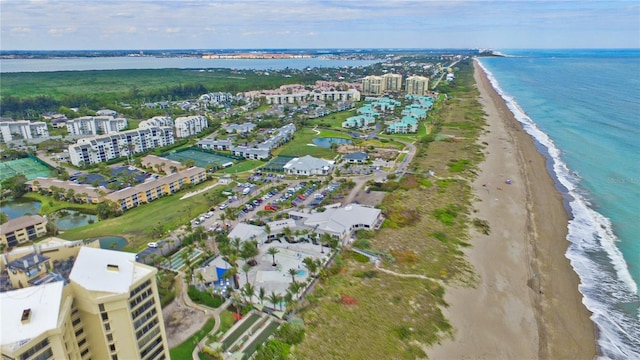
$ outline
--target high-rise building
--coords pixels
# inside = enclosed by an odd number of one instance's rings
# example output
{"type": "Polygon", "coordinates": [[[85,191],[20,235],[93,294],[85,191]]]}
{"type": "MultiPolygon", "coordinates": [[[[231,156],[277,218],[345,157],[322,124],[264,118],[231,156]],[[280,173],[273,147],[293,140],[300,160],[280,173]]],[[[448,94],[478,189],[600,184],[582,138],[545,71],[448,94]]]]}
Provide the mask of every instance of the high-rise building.
{"type": "Polygon", "coordinates": [[[385,89],[384,84],[384,79],[380,76],[371,75],[366,77],[362,81],[362,93],[366,95],[382,95],[385,89]]]}
{"type": "Polygon", "coordinates": [[[155,277],[157,269],[135,262],[135,254],[82,246],[70,274],[68,285],[61,281],[0,293],[1,332],[1,346],[3,359],[106,359],[110,360],[125,359],[158,360],[169,359],[169,351],[155,277]]]}
{"type": "Polygon", "coordinates": [[[26,120],[19,120],[17,121],[4,121],[0,122],[0,128],[1,140],[4,142],[23,139],[24,140],[36,138],[48,138],[49,134],[46,122],[33,122],[26,120]]]}
{"type": "Polygon", "coordinates": [[[208,122],[206,117],[202,116],[190,116],[186,117],[178,117],[175,121],[176,137],[180,138],[187,137],[198,134],[199,133],[208,127],[208,122]]]}
{"type": "Polygon", "coordinates": [[[104,135],[83,139],[79,139],[77,143],[69,146],[69,157],[72,164],[78,166],[95,164],[120,157],[128,156],[132,154],[146,151],[152,149],[169,145],[174,143],[174,138],[173,129],[169,127],[150,127],[150,128],[131,130],[113,134],[104,135]]]}
{"type": "Polygon", "coordinates": [[[421,76],[412,76],[406,79],[406,93],[412,95],[427,96],[429,91],[429,78],[421,76]]]}
{"type": "Polygon", "coordinates": [[[403,75],[397,74],[388,73],[383,75],[382,75],[384,87],[384,91],[393,92],[401,91],[403,87],[402,76],[403,75]]]}
{"type": "Polygon", "coordinates": [[[115,118],[112,116],[86,116],[68,120],[67,120],[66,124],[69,135],[101,135],[105,134],[116,133],[126,128],[128,124],[128,120],[125,118],[115,118]]]}

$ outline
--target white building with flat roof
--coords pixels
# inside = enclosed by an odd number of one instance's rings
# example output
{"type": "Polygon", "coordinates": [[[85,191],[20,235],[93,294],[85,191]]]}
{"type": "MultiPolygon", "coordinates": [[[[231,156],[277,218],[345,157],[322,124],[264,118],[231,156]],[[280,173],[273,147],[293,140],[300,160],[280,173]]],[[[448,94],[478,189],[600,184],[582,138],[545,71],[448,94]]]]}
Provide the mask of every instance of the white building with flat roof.
{"type": "Polygon", "coordinates": [[[158,127],[165,126],[172,127],[174,126],[174,122],[172,118],[167,116],[156,116],[147,120],[141,121],[137,127],[141,129],[153,127],[158,127]]]}
{"type": "Polygon", "coordinates": [[[85,116],[83,117],[67,120],[66,124],[67,130],[70,135],[101,135],[105,134],[116,133],[127,128],[128,124],[128,120],[125,118],[115,118],[112,116],[85,116]]]}
{"type": "Polygon", "coordinates": [[[33,122],[26,120],[19,120],[17,121],[4,121],[0,122],[0,132],[2,136],[2,140],[4,143],[16,140],[24,140],[38,138],[48,138],[49,134],[46,122],[33,122]]]}
{"type": "Polygon", "coordinates": [[[175,140],[172,127],[155,127],[154,128],[140,129],[125,131],[120,133],[103,135],[84,139],[79,139],[76,144],[70,145],[68,149],[71,163],[76,166],[90,165],[133,154],[143,152],[148,150],[173,144],[175,140]]]}
{"type": "Polygon", "coordinates": [[[199,133],[208,127],[208,122],[206,117],[202,116],[189,116],[187,117],[179,117],[175,119],[175,125],[176,137],[180,138],[187,137],[195,135],[199,133]]]}

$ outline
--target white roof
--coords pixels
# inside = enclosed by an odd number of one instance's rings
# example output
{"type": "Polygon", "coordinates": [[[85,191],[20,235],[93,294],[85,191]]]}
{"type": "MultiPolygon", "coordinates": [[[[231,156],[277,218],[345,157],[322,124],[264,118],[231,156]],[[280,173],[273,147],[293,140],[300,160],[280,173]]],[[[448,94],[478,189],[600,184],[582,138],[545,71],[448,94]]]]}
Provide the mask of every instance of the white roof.
{"type": "Polygon", "coordinates": [[[152,271],[153,270],[135,261],[135,254],[111,250],[86,247],[82,247],[79,252],[70,275],[69,279],[86,289],[92,291],[116,293],[128,293],[131,285],[152,271]]]}
{"type": "Polygon", "coordinates": [[[318,213],[314,213],[303,223],[307,226],[318,226],[318,230],[340,233],[357,225],[366,225],[373,226],[381,213],[381,210],[375,208],[364,206],[357,204],[352,204],[342,208],[327,208],[324,212],[318,213]]]}
{"type": "Polygon", "coordinates": [[[57,328],[61,301],[64,283],[60,281],[37,286],[31,287],[0,293],[0,303],[1,325],[0,329],[1,337],[1,346],[6,346],[14,350],[27,341],[42,334],[45,331],[57,328]],[[24,310],[30,309],[30,317],[28,323],[22,324],[21,319],[24,310]]]}
{"type": "Polygon", "coordinates": [[[309,171],[319,169],[326,169],[330,168],[333,164],[333,162],[319,158],[317,158],[308,155],[298,158],[294,158],[282,167],[286,169],[291,169],[305,171],[309,171]]]}
{"type": "Polygon", "coordinates": [[[242,241],[246,241],[254,239],[258,240],[261,236],[262,238],[266,237],[266,232],[263,227],[253,225],[244,223],[238,223],[234,229],[228,234],[228,238],[231,239],[238,238],[242,241]]]}

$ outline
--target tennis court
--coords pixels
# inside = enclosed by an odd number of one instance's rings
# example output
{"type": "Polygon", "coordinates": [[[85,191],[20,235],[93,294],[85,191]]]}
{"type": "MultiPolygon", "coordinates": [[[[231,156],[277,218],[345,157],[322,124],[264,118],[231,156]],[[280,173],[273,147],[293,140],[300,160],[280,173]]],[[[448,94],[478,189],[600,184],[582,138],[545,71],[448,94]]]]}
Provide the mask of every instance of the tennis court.
{"type": "Polygon", "coordinates": [[[209,152],[196,148],[187,148],[187,149],[176,151],[161,156],[176,161],[187,161],[192,160],[196,166],[204,168],[210,165],[215,168],[225,168],[230,166],[239,161],[238,160],[217,153],[209,152]]]}
{"type": "Polygon", "coordinates": [[[294,156],[289,156],[279,155],[274,158],[268,163],[263,167],[259,169],[267,172],[284,172],[284,165],[294,158],[296,157],[294,156]]]}
{"type": "Polygon", "coordinates": [[[4,162],[0,162],[0,182],[15,175],[22,174],[26,176],[27,180],[32,180],[38,177],[51,177],[53,168],[36,158],[30,156],[30,157],[13,160],[4,162]]]}

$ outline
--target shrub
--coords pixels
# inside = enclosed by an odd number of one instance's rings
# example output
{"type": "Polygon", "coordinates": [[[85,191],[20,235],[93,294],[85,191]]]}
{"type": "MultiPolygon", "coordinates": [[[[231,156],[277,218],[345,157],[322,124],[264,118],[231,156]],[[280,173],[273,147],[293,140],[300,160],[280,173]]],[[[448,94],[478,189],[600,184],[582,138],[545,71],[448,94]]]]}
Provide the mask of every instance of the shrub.
{"type": "Polygon", "coordinates": [[[290,321],[281,325],[276,332],[276,336],[285,343],[288,344],[293,345],[301,343],[304,337],[305,333],[304,323],[300,320],[294,319],[290,321]]]}
{"type": "Polygon", "coordinates": [[[490,228],[488,221],[476,218],[473,220],[473,224],[478,230],[479,231],[485,235],[489,235],[491,231],[490,228]]]}
{"type": "Polygon", "coordinates": [[[203,291],[198,290],[194,285],[189,286],[187,293],[190,299],[195,302],[201,304],[214,308],[218,307],[224,302],[223,298],[217,295],[213,295],[209,292],[203,291]]]}
{"type": "Polygon", "coordinates": [[[433,213],[436,219],[442,223],[448,226],[453,226],[454,222],[458,215],[459,207],[455,205],[451,205],[446,208],[442,209],[436,209],[433,213]]]}

